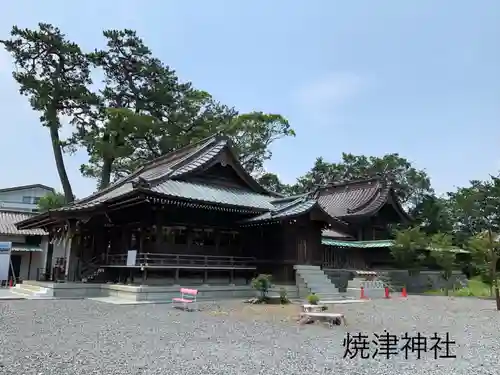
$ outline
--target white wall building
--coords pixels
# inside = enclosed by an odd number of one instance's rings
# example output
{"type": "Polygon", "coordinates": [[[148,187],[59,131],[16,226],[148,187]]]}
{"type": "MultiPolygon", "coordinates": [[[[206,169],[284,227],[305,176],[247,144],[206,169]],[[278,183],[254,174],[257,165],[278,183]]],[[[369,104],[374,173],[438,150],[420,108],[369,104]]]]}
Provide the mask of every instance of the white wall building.
{"type": "Polygon", "coordinates": [[[43,197],[50,193],[54,193],[54,189],[50,187],[40,184],[35,184],[31,185],[26,185],[0,189],[0,210],[5,211],[28,212],[37,212],[38,208],[37,204],[41,197],[43,197]]]}
{"type": "Polygon", "coordinates": [[[28,218],[34,214],[24,212],[0,211],[0,242],[12,242],[11,261],[15,272],[15,276],[24,280],[36,280],[39,270],[45,269],[47,260],[48,250],[48,235],[43,229],[18,230],[14,224],[28,218]]]}

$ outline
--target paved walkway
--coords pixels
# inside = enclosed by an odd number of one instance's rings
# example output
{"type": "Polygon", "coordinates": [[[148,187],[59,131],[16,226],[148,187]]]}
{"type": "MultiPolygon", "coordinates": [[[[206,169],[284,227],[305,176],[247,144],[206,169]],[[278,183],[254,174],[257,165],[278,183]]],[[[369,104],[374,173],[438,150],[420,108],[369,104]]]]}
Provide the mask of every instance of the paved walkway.
{"type": "Polygon", "coordinates": [[[0,300],[19,300],[26,299],[18,294],[12,293],[9,288],[0,288],[0,300]]]}

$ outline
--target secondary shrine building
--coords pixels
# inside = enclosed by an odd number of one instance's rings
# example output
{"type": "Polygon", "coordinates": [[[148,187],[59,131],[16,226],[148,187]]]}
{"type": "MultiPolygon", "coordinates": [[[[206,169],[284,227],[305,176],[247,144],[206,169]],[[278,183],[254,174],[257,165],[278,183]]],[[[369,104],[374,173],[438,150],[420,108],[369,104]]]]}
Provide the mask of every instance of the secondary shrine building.
{"type": "Polygon", "coordinates": [[[408,219],[396,197],[390,183],[380,178],[330,184],[298,196],[284,197],[265,189],[245,171],[232,149],[230,141],[223,137],[215,136],[166,155],[145,164],[133,173],[105,189],[71,205],[32,217],[17,224],[18,229],[42,228],[51,234],[52,241],[62,243],[64,251],[53,255],[52,264],[40,273],[50,280],[63,278],[69,281],[121,282],[125,281],[154,285],[210,283],[245,283],[257,273],[272,274],[274,281],[281,283],[294,283],[294,265],[315,265],[332,268],[349,268],[366,269],[391,260],[387,259],[389,242],[380,242],[389,238],[388,224],[408,219]],[[130,250],[136,250],[135,257],[130,255],[130,250]]]}

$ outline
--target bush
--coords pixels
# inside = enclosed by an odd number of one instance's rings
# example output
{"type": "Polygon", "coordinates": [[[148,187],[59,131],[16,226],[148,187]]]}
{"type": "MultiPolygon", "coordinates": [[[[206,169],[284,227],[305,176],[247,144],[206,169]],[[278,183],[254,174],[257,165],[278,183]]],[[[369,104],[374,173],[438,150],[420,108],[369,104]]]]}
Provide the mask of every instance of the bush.
{"type": "Polygon", "coordinates": [[[317,305],[319,301],[319,297],[316,294],[312,293],[307,298],[309,304],[312,305],[317,305]]]}
{"type": "Polygon", "coordinates": [[[290,302],[288,298],[286,290],[283,288],[281,288],[280,291],[280,303],[283,304],[289,304],[290,302]]]}
{"type": "Polygon", "coordinates": [[[267,300],[267,294],[272,285],[271,282],[271,275],[261,274],[251,280],[251,284],[253,288],[260,292],[260,300],[263,301],[267,300]]]}

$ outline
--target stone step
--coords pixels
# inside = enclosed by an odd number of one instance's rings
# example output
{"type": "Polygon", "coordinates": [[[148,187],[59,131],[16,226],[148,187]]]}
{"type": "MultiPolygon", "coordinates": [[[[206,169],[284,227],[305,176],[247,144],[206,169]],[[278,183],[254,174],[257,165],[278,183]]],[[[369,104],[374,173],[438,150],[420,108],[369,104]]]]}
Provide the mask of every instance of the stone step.
{"type": "Polygon", "coordinates": [[[306,283],[306,286],[309,288],[319,288],[317,289],[326,288],[335,288],[335,285],[331,283],[306,283]]]}
{"type": "Polygon", "coordinates": [[[332,285],[332,282],[328,280],[324,279],[318,279],[320,278],[314,279],[308,278],[304,278],[304,282],[311,284],[332,285]]]}
{"type": "Polygon", "coordinates": [[[318,269],[319,270],[313,270],[307,269],[305,270],[297,270],[297,274],[298,273],[306,275],[316,275],[314,274],[323,275],[327,276],[326,275],[322,270],[318,269]]]}
{"type": "Polygon", "coordinates": [[[317,293],[315,294],[324,293],[337,293],[339,292],[337,288],[333,287],[329,287],[331,288],[307,288],[313,293],[317,293]]]}
{"type": "Polygon", "coordinates": [[[15,288],[19,288],[32,291],[35,292],[37,292],[45,290],[46,288],[41,287],[37,285],[33,285],[26,283],[22,283],[24,284],[17,284],[15,288]]]}
{"type": "Polygon", "coordinates": [[[28,290],[17,288],[11,288],[10,291],[13,294],[24,297],[30,297],[34,294],[28,290]]]}
{"type": "Polygon", "coordinates": [[[48,289],[43,287],[35,286],[37,285],[21,284],[17,284],[16,287],[12,288],[13,291],[17,291],[20,294],[32,296],[43,296],[47,295],[48,291],[48,289]]]}
{"type": "Polygon", "coordinates": [[[307,273],[301,272],[298,274],[302,277],[309,278],[319,278],[317,277],[325,278],[329,278],[323,273],[307,273]]]}
{"type": "Polygon", "coordinates": [[[320,266],[304,265],[294,265],[294,269],[297,270],[320,270],[321,272],[321,268],[320,266]]]}

